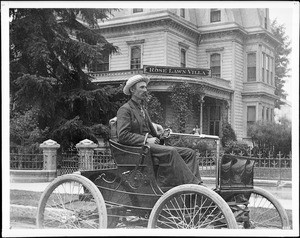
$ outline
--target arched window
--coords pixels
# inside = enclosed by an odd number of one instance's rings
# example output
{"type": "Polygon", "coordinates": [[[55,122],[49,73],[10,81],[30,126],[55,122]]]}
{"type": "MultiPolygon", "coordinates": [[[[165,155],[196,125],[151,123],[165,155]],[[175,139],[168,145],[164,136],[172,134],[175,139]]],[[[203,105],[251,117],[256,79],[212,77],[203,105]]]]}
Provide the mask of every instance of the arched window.
{"type": "Polygon", "coordinates": [[[212,55],[211,53],[210,59],[210,63],[211,75],[214,77],[221,77],[221,55],[218,53],[213,53],[212,55]]]}

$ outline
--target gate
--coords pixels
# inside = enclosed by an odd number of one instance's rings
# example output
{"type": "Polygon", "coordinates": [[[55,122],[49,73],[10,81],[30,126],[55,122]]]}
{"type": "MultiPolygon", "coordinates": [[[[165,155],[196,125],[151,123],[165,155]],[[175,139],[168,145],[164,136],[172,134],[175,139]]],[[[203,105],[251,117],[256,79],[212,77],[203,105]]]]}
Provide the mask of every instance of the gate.
{"type": "Polygon", "coordinates": [[[57,156],[57,176],[58,176],[65,174],[69,174],[78,171],[79,159],[78,153],[77,150],[70,150],[70,151],[58,153],[57,156]]]}

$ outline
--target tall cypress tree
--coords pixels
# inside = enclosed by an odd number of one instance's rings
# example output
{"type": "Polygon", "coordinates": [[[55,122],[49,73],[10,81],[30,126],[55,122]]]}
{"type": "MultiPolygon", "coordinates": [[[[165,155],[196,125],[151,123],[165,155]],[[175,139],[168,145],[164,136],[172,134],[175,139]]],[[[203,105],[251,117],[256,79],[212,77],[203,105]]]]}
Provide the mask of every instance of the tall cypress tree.
{"type": "MultiPolygon", "coordinates": [[[[97,21],[106,19],[115,9],[42,9],[34,8],[30,9],[10,9],[10,75],[11,127],[14,128],[16,122],[20,123],[19,117],[34,109],[35,120],[38,129],[46,133],[38,139],[52,138],[65,147],[87,138],[96,141],[97,134],[107,135],[107,128],[103,125],[107,123],[109,118],[113,117],[117,109],[111,98],[111,94],[120,90],[110,87],[99,87],[92,83],[90,77],[84,70],[85,66],[97,63],[103,63],[104,57],[118,51],[117,47],[108,42],[99,32],[97,21]]],[[[11,140],[16,137],[11,134],[11,140]]],[[[12,141],[18,144],[21,141],[12,141]]]]}
{"type": "Polygon", "coordinates": [[[273,33],[281,43],[276,47],[275,52],[275,94],[280,97],[280,99],[275,105],[276,108],[281,108],[279,107],[285,103],[281,100],[286,98],[287,94],[283,89],[285,81],[285,78],[290,77],[288,73],[289,73],[290,69],[288,68],[289,64],[289,60],[288,57],[292,50],[290,46],[291,42],[285,32],[285,27],[283,24],[279,24],[276,19],[271,23],[271,28],[273,33]]]}

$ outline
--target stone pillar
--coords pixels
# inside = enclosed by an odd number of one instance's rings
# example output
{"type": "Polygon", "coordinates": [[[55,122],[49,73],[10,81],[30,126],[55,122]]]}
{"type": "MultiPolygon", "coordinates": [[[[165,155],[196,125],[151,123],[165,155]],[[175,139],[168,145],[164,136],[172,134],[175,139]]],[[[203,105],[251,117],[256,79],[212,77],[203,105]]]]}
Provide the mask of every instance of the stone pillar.
{"type": "Polygon", "coordinates": [[[40,143],[40,148],[44,149],[43,150],[43,170],[45,170],[56,171],[57,167],[57,149],[61,147],[60,146],[57,142],[50,139],[46,141],[44,141],[41,145],[40,143]]]}
{"type": "Polygon", "coordinates": [[[97,146],[93,141],[86,139],[85,139],[76,144],[76,148],[78,149],[79,157],[79,170],[92,170],[94,169],[93,164],[93,162],[94,148],[98,147],[97,146]]]}

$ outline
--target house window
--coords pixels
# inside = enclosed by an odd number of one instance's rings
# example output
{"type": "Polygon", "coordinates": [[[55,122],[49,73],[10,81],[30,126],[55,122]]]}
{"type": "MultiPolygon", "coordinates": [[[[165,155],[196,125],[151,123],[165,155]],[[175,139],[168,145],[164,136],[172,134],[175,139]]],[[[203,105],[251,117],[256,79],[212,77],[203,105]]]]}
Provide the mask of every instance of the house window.
{"type": "Polygon", "coordinates": [[[221,55],[218,53],[213,53],[215,54],[211,54],[210,59],[210,63],[211,75],[214,77],[221,77],[221,55]]]}
{"type": "Polygon", "coordinates": [[[265,53],[262,53],[262,82],[265,82],[265,76],[266,62],[266,57],[265,53]]]}
{"type": "Polygon", "coordinates": [[[249,135],[248,132],[250,127],[255,123],[256,119],[256,107],[254,106],[248,106],[247,109],[247,135],[249,135]]]}
{"type": "Polygon", "coordinates": [[[264,120],[264,116],[265,108],[263,105],[262,110],[262,120],[264,120]]]}
{"type": "Polygon", "coordinates": [[[186,67],[186,50],[185,49],[181,49],[181,61],[180,66],[182,67],[186,67]]]}
{"type": "Polygon", "coordinates": [[[249,53],[247,56],[247,81],[249,81],[247,82],[256,81],[256,53],[249,53]]]}
{"type": "Polygon", "coordinates": [[[216,22],[220,22],[221,20],[221,11],[216,9],[211,9],[210,14],[210,21],[211,23],[216,22]]]}
{"type": "Polygon", "coordinates": [[[266,120],[269,121],[269,108],[266,108],[266,120]]]}
{"type": "Polygon", "coordinates": [[[133,13],[136,13],[143,12],[143,9],[141,8],[134,8],[133,11],[133,13]]]}
{"type": "Polygon", "coordinates": [[[221,110],[220,106],[211,106],[210,109],[210,116],[209,133],[211,135],[219,135],[220,125],[220,108],[221,110]]]}
{"type": "Polygon", "coordinates": [[[266,80],[267,84],[269,84],[270,70],[269,71],[270,63],[270,57],[268,56],[266,56],[266,80]]]}
{"type": "Polygon", "coordinates": [[[274,85],[273,82],[273,59],[274,58],[270,57],[270,65],[269,69],[270,71],[270,84],[273,85],[274,85]]]}
{"type": "Polygon", "coordinates": [[[89,70],[94,72],[99,71],[109,71],[109,55],[107,54],[106,56],[105,54],[101,63],[96,62],[92,62],[89,67],[89,70]]]}
{"type": "Polygon", "coordinates": [[[181,7],[180,12],[180,16],[184,18],[185,18],[185,9],[182,9],[181,7]]]}
{"type": "Polygon", "coordinates": [[[131,49],[131,56],[130,65],[130,69],[137,69],[141,68],[141,46],[132,46],[131,49]]]}

